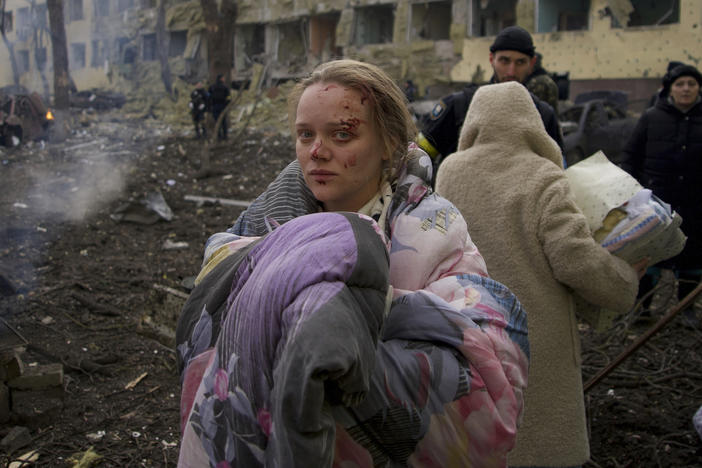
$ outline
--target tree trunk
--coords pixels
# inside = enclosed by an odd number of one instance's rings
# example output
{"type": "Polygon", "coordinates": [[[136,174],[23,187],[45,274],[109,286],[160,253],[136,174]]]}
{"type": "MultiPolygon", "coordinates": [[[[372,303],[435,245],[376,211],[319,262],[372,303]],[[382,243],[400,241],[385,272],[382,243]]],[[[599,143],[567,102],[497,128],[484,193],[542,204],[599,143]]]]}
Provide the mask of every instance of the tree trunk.
{"type": "Polygon", "coordinates": [[[200,0],[206,27],[209,83],[214,83],[218,75],[224,75],[226,84],[230,82],[230,72],[233,67],[233,41],[234,25],[237,15],[236,0],[220,0],[218,9],[218,0],[200,0]]]}
{"type": "Polygon", "coordinates": [[[54,141],[63,141],[67,137],[69,129],[69,88],[71,84],[68,67],[69,66],[62,0],[47,0],[47,5],[51,35],[54,91],[54,122],[52,126],[50,139],[54,141]]]}
{"type": "Polygon", "coordinates": [[[46,27],[46,23],[44,18],[39,18],[36,2],[33,0],[31,2],[31,14],[33,25],[32,29],[33,31],[33,53],[35,61],[35,66],[41,78],[44,98],[49,102],[50,93],[48,80],[46,76],[46,61],[47,57],[45,55],[43,67],[40,62],[38,52],[44,44],[44,34],[49,32],[46,27]]]}
{"type": "Polygon", "coordinates": [[[15,55],[14,50],[13,44],[7,39],[6,34],[5,27],[6,29],[5,20],[5,1],[2,1],[2,8],[0,12],[0,31],[3,41],[8,50],[12,72],[14,85],[18,86],[20,83],[20,78],[15,55]]]}
{"type": "Polygon", "coordinates": [[[58,110],[68,110],[69,106],[69,92],[70,80],[68,68],[68,59],[66,35],[64,22],[63,5],[63,0],[47,0],[47,4],[51,34],[52,53],[54,82],[54,107],[58,110]]]}
{"type": "Polygon", "coordinates": [[[172,96],[172,79],[168,60],[169,42],[165,27],[165,0],[158,0],[157,13],[156,32],[157,52],[161,70],[161,77],[165,88],[169,95],[172,96]]]}

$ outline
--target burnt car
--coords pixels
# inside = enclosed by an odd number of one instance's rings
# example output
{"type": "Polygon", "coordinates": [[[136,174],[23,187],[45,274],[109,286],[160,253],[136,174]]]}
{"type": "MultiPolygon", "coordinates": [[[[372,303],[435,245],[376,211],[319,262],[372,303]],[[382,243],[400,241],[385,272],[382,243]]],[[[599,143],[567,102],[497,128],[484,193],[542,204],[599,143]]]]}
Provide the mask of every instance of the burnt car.
{"type": "Polygon", "coordinates": [[[10,92],[13,90],[1,90],[0,95],[0,145],[11,147],[19,146],[24,141],[48,139],[53,116],[51,112],[45,105],[41,97],[36,92],[28,93],[23,90],[14,90],[20,92],[10,92]]]}
{"type": "Polygon", "coordinates": [[[616,91],[600,91],[577,95],[574,105],[561,112],[559,118],[564,140],[564,153],[567,165],[572,165],[600,150],[611,160],[616,163],[621,157],[623,148],[633,131],[638,119],[628,114],[627,109],[627,97],[625,93],[616,91]]]}

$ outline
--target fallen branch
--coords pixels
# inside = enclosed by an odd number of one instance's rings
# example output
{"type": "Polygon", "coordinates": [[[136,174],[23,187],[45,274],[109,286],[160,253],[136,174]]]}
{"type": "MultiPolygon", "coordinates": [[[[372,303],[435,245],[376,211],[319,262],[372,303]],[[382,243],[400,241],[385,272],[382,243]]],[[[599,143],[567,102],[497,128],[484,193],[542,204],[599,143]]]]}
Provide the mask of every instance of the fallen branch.
{"type": "Polygon", "coordinates": [[[167,286],[162,285],[158,284],[153,284],[153,287],[158,290],[161,290],[181,298],[186,299],[190,296],[186,293],[167,286]]]}
{"type": "Polygon", "coordinates": [[[642,335],[627,348],[608,365],[592,378],[584,385],[584,392],[586,393],[596,384],[613,370],[641,346],[656,333],[666,325],[681,311],[686,309],[695,299],[702,290],[702,282],[695,289],[686,296],[674,307],[669,310],[655,325],[642,335]]]}
{"type": "Polygon", "coordinates": [[[102,315],[109,316],[123,316],[122,312],[118,309],[108,304],[101,304],[94,301],[76,292],[72,292],[70,296],[77,300],[82,304],[90,309],[95,313],[102,315]]]}
{"type": "Polygon", "coordinates": [[[248,208],[252,202],[248,201],[242,201],[230,199],[215,197],[202,196],[190,195],[185,195],[184,199],[187,201],[192,201],[198,203],[219,203],[223,205],[238,206],[248,208]]]}

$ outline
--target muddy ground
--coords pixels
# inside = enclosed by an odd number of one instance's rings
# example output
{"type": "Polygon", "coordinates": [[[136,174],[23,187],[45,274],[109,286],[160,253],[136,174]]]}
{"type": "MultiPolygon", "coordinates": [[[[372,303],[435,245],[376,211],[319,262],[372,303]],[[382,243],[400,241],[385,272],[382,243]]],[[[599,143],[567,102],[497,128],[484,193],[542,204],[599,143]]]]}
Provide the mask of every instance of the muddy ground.
{"type": "MultiPolygon", "coordinates": [[[[17,346],[22,360],[28,369],[50,364],[63,364],[63,385],[52,389],[12,390],[12,401],[21,403],[6,424],[0,424],[0,439],[16,427],[27,427],[29,438],[1,449],[0,466],[36,449],[34,466],[72,466],[81,459],[85,466],[121,467],[126,466],[164,467],[176,465],[179,438],[178,417],[179,385],[172,342],[174,323],[200,264],[203,243],[210,234],[230,226],[242,209],[237,206],[186,200],[189,195],[246,201],[253,199],[294,155],[289,135],[250,128],[222,143],[212,143],[208,165],[203,169],[203,142],[192,138],[189,127],[168,126],[152,119],[128,120],[116,112],[89,115],[64,143],[35,143],[0,153],[0,352],[17,346]],[[157,199],[160,192],[166,205],[166,212],[144,202],[157,199]]],[[[702,401],[702,334],[699,323],[688,324],[680,315],[586,394],[593,457],[588,467],[689,467],[702,465],[702,444],[690,421],[702,401]]],[[[608,332],[597,332],[582,324],[584,377],[587,381],[653,324],[630,314],[608,332]]]]}

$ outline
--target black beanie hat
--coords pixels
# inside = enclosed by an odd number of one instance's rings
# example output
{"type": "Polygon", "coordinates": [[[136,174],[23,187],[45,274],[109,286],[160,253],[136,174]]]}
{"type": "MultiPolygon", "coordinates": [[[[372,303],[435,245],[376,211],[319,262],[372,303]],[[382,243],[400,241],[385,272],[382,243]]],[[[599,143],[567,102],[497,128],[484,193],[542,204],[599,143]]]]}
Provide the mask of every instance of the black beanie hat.
{"type": "Polygon", "coordinates": [[[518,26],[511,26],[502,30],[496,37],[489,50],[492,53],[503,50],[512,50],[520,52],[532,57],[535,55],[535,48],[533,44],[532,38],[528,31],[518,26]]]}
{"type": "Polygon", "coordinates": [[[682,65],[686,65],[682,62],[678,61],[670,61],[667,66],[667,72],[669,72],[673,70],[675,68],[682,65]]]}
{"type": "Polygon", "coordinates": [[[702,88],[702,75],[694,66],[690,65],[679,65],[673,69],[664,76],[663,83],[664,90],[669,91],[671,86],[676,80],[682,76],[689,76],[695,79],[702,88]]]}

